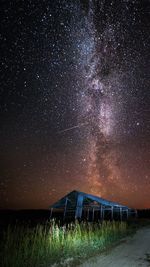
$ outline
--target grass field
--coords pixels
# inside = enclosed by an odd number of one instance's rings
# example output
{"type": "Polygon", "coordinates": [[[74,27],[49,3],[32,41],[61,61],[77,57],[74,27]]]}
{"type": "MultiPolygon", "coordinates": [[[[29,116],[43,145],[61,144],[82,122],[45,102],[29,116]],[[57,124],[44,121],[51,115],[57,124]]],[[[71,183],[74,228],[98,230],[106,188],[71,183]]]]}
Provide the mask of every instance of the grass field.
{"type": "Polygon", "coordinates": [[[128,228],[126,222],[109,222],[109,221],[101,223],[91,223],[83,222],[79,224],[78,222],[73,223],[66,226],[60,226],[53,221],[49,221],[44,225],[39,225],[34,228],[26,226],[17,226],[13,227],[9,226],[7,230],[3,234],[0,251],[1,261],[1,267],[30,267],[71,266],[75,266],[79,261],[103,250],[124,236],[128,234],[128,228]]]}

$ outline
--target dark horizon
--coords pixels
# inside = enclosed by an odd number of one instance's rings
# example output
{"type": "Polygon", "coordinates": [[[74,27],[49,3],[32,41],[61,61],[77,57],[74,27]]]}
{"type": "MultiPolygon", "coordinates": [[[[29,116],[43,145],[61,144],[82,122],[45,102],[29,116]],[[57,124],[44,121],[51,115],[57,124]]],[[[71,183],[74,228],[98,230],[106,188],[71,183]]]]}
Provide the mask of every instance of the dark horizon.
{"type": "Polygon", "coordinates": [[[1,122],[0,135],[0,208],[22,209],[27,208],[42,209],[47,207],[74,189],[95,195],[135,208],[150,208],[150,91],[149,66],[150,37],[149,16],[150,6],[149,1],[121,0],[111,1],[81,0],[31,1],[11,1],[1,1],[1,32],[0,37],[2,55],[0,65],[1,78],[0,85],[0,118],[1,122]]]}

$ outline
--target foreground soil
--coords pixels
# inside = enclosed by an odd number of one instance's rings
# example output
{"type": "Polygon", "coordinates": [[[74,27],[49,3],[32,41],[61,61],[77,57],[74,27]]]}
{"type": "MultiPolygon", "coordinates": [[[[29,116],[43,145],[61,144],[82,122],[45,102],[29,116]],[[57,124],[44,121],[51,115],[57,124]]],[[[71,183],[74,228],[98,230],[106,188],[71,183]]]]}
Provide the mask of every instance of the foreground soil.
{"type": "Polygon", "coordinates": [[[116,247],[98,256],[91,258],[87,261],[77,267],[139,267],[137,266],[146,267],[150,266],[150,226],[148,227],[144,227],[138,230],[134,236],[130,236],[125,239],[116,247]]]}

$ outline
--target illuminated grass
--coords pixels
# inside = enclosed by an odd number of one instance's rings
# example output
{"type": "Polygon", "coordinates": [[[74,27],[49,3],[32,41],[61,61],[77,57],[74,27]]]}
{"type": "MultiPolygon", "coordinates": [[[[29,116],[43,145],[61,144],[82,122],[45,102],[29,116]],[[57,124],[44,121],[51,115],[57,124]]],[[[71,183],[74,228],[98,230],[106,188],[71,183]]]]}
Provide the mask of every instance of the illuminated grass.
{"type": "Polygon", "coordinates": [[[40,267],[57,266],[70,266],[81,259],[85,258],[98,252],[106,248],[114,242],[127,234],[127,224],[124,222],[103,222],[102,224],[98,223],[90,224],[92,223],[80,223],[70,224],[66,226],[59,227],[54,221],[50,221],[45,226],[39,225],[33,229],[26,227],[17,226],[13,228],[8,226],[8,230],[4,233],[3,242],[1,245],[1,267],[40,267]]]}

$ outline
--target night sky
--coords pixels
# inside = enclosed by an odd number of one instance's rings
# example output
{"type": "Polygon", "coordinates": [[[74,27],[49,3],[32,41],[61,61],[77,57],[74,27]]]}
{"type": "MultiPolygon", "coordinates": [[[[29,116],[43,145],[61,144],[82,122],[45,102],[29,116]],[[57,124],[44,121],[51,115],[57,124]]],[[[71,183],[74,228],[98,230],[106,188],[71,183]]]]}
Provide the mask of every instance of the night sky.
{"type": "Polygon", "coordinates": [[[93,194],[137,208],[150,208],[150,81],[149,77],[150,67],[149,61],[150,41],[150,25],[149,20],[150,4],[149,0],[98,0],[38,0],[6,1],[2,0],[0,10],[1,29],[0,34],[1,55],[0,68],[0,187],[0,208],[47,208],[53,202],[73,190],[78,190],[93,194]]]}

